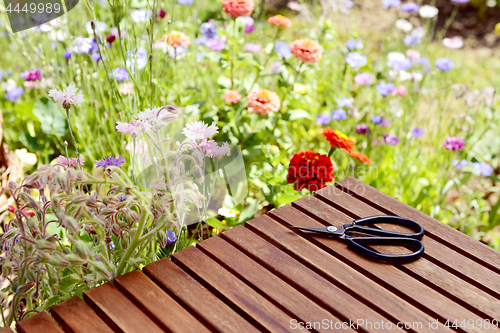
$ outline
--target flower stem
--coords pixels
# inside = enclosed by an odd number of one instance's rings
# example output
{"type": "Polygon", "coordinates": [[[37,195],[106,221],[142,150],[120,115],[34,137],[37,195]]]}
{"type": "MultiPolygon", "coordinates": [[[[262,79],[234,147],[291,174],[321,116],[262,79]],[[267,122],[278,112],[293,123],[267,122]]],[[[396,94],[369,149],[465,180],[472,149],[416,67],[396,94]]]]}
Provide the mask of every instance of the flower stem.
{"type": "MultiPolygon", "coordinates": [[[[69,131],[71,135],[73,142],[73,144],[75,148],[77,160],[78,165],[80,170],[82,170],[82,167],[80,161],[80,157],[76,142],[72,129],[70,123],[69,113],[69,109],[70,108],[66,109],[67,120],[69,131]]],[[[68,163],[69,165],[69,161],[68,159],[68,163]]]]}

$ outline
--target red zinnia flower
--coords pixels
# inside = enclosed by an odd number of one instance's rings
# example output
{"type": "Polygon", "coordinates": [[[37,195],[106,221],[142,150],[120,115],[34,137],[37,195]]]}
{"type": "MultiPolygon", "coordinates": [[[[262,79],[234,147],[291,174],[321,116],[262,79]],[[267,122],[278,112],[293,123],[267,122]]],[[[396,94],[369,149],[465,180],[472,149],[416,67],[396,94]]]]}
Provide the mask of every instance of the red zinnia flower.
{"type": "Polygon", "coordinates": [[[333,173],[334,168],[330,159],[328,156],[309,151],[305,151],[294,155],[291,160],[288,168],[287,183],[295,183],[294,189],[298,191],[306,188],[311,191],[316,191],[327,186],[325,183],[332,182],[334,178],[333,173]]]}
{"type": "Polygon", "coordinates": [[[343,133],[339,131],[335,130],[334,130],[330,127],[324,129],[322,135],[326,137],[326,138],[330,143],[332,147],[339,147],[350,153],[353,151],[353,147],[356,144],[343,133]]]}
{"type": "Polygon", "coordinates": [[[360,152],[352,152],[351,151],[350,156],[359,160],[360,162],[365,163],[368,165],[371,165],[371,160],[366,156],[360,152]]]}

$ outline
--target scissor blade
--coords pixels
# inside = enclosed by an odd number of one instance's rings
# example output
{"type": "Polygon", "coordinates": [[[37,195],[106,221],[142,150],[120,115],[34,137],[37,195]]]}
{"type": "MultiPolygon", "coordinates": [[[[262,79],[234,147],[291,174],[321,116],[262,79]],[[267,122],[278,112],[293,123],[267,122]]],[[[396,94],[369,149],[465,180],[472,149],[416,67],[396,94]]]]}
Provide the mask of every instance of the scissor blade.
{"type": "Polygon", "coordinates": [[[319,228],[309,227],[301,227],[289,226],[289,228],[297,229],[302,230],[314,232],[321,233],[330,233],[327,229],[326,227],[319,228]]]}

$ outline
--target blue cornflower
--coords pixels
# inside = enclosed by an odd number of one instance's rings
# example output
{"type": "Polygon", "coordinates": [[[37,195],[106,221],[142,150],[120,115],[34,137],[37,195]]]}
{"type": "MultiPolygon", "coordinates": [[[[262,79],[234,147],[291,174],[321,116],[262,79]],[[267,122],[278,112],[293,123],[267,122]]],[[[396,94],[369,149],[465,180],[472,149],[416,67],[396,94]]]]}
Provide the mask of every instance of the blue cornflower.
{"type": "Polygon", "coordinates": [[[363,47],[362,40],[360,39],[356,40],[355,38],[351,37],[345,44],[348,50],[359,49],[363,49],[363,47]]]}
{"type": "Polygon", "coordinates": [[[101,57],[100,53],[94,53],[90,56],[94,61],[98,61],[102,58],[101,57]]]}
{"type": "Polygon", "coordinates": [[[118,67],[114,69],[113,68],[112,73],[113,77],[118,81],[127,81],[129,78],[129,76],[126,68],[122,67],[118,67]]]}
{"type": "Polygon", "coordinates": [[[451,59],[445,58],[440,58],[435,61],[435,67],[442,71],[449,71],[454,68],[455,64],[451,59]]]}
{"type": "Polygon", "coordinates": [[[381,116],[377,115],[375,115],[371,117],[370,121],[375,124],[379,125],[381,124],[383,120],[381,116]]]}
{"type": "Polygon", "coordinates": [[[407,13],[418,12],[420,7],[418,4],[411,2],[409,2],[401,5],[401,9],[402,11],[407,13]]]}
{"type": "Polygon", "coordinates": [[[218,35],[217,27],[212,23],[208,22],[206,22],[202,24],[200,28],[200,31],[207,39],[212,38],[213,38],[218,35]]]}
{"type": "Polygon", "coordinates": [[[412,63],[410,59],[406,58],[399,60],[393,60],[391,63],[392,68],[395,70],[406,70],[412,67],[412,63]]]}
{"type": "Polygon", "coordinates": [[[89,53],[95,52],[99,50],[96,40],[94,39],[92,43],[89,45],[91,46],[88,52],[89,53]]]}
{"type": "Polygon", "coordinates": [[[468,161],[464,159],[462,160],[454,159],[451,164],[453,165],[451,166],[456,166],[456,169],[459,170],[463,168],[468,166],[468,161]]]}
{"type": "Polygon", "coordinates": [[[63,56],[65,57],[63,58],[70,59],[72,55],[73,54],[69,52],[65,52],[63,56]]]}
{"type": "Polygon", "coordinates": [[[350,66],[355,68],[357,67],[361,67],[367,64],[367,57],[360,54],[356,52],[350,52],[346,57],[346,61],[350,66]]]}
{"type": "Polygon", "coordinates": [[[400,6],[401,2],[400,0],[382,0],[383,8],[386,9],[390,8],[391,7],[396,7],[400,6]]]}
{"type": "Polygon", "coordinates": [[[331,117],[328,115],[323,115],[321,114],[317,116],[316,121],[318,124],[322,125],[326,125],[330,123],[331,121],[331,117]]]}
{"type": "Polygon", "coordinates": [[[430,60],[426,58],[419,58],[418,60],[418,64],[424,66],[429,66],[430,64],[430,60]]]}
{"type": "Polygon", "coordinates": [[[17,86],[12,88],[11,88],[6,92],[5,97],[8,100],[12,102],[17,102],[20,97],[24,94],[24,89],[21,87],[17,86]]]}
{"type": "Polygon", "coordinates": [[[451,0],[452,3],[456,3],[461,4],[467,3],[471,0],[451,0]]]}
{"type": "Polygon", "coordinates": [[[478,163],[480,162],[476,162],[472,164],[474,171],[486,177],[491,176],[492,172],[493,174],[494,168],[489,164],[484,162],[478,163]]]}
{"type": "Polygon", "coordinates": [[[418,138],[420,137],[424,134],[424,130],[421,128],[417,127],[413,129],[411,133],[412,133],[412,136],[416,137],[414,138],[418,138]]]}
{"type": "Polygon", "coordinates": [[[125,163],[125,157],[124,159],[121,155],[117,158],[112,156],[101,159],[100,161],[96,160],[95,159],[96,165],[96,167],[100,167],[105,168],[109,166],[120,166],[125,163]]]}
{"type": "Polygon", "coordinates": [[[196,61],[199,61],[204,58],[205,54],[203,53],[197,53],[196,57],[196,61]]]}
{"type": "Polygon", "coordinates": [[[54,42],[52,44],[52,49],[55,50],[57,49],[57,44],[58,43],[54,42]]]}
{"type": "Polygon", "coordinates": [[[409,46],[413,46],[417,45],[421,43],[421,38],[415,35],[407,35],[403,40],[404,43],[409,46]]]}
{"type": "Polygon", "coordinates": [[[177,0],[177,2],[181,5],[189,5],[193,4],[193,0],[177,0]]]}
{"type": "Polygon", "coordinates": [[[347,117],[347,112],[341,109],[336,109],[332,111],[332,118],[336,120],[340,120],[348,118],[347,117]]]}
{"type": "Polygon", "coordinates": [[[274,47],[278,55],[283,58],[288,59],[289,59],[291,55],[291,51],[290,48],[286,42],[282,41],[278,41],[275,45],[275,47],[274,47]]]}
{"type": "Polygon", "coordinates": [[[397,89],[392,82],[384,83],[386,82],[380,82],[376,87],[377,90],[381,95],[386,96],[396,91],[397,89]]]}
{"type": "Polygon", "coordinates": [[[174,243],[177,239],[177,238],[174,232],[170,229],[168,229],[167,232],[167,244],[170,245],[174,243]]]}

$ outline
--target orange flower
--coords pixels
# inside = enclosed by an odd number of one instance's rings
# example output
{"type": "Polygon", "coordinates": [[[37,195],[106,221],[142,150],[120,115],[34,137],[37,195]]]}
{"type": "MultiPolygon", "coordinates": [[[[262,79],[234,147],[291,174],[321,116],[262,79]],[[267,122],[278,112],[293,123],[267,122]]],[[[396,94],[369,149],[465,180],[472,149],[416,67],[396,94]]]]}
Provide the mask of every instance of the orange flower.
{"type": "Polygon", "coordinates": [[[247,16],[251,15],[254,9],[255,5],[254,0],[223,0],[222,3],[225,12],[229,14],[234,18],[242,16],[247,16]]]}
{"type": "Polygon", "coordinates": [[[360,162],[365,163],[368,165],[371,165],[371,160],[366,156],[360,152],[352,152],[351,151],[350,156],[359,160],[360,162]]]}
{"type": "Polygon", "coordinates": [[[334,130],[330,127],[323,129],[322,135],[326,137],[326,138],[330,143],[332,147],[339,147],[352,154],[355,143],[350,139],[343,133],[339,131],[335,130],[334,130]]]}
{"type": "Polygon", "coordinates": [[[284,16],[280,15],[275,15],[277,16],[273,16],[268,19],[268,23],[273,24],[278,26],[291,27],[292,25],[292,21],[288,18],[284,16]]]}
{"type": "Polygon", "coordinates": [[[308,38],[293,41],[290,45],[291,53],[295,55],[295,57],[301,60],[305,63],[314,63],[320,61],[322,58],[322,48],[319,43],[308,38]]]}
{"type": "Polygon", "coordinates": [[[191,42],[189,37],[183,33],[181,32],[174,31],[167,35],[163,35],[162,40],[162,42],[164,42],[174,46],[175,47],[177,47],[181,45],[188,48],[191,42]]]}
{"type": "Polygon", "coordinates": [[[227,92],[226,92],[224,96],[224,100],[228,103],[232,103],[236,104],[241,98],[241,96],[237,91],[231,90],[227,92]]]}
{"type": "Polygon", "coordinates": [[[277,112],[280,108],[280,101],[279,97],[275,92],[265,89],[262,89],[248,93],[247,98],[249,108],[253,109],[253,111],[261,114],[266,116],[270,112],[277,112]]]}

